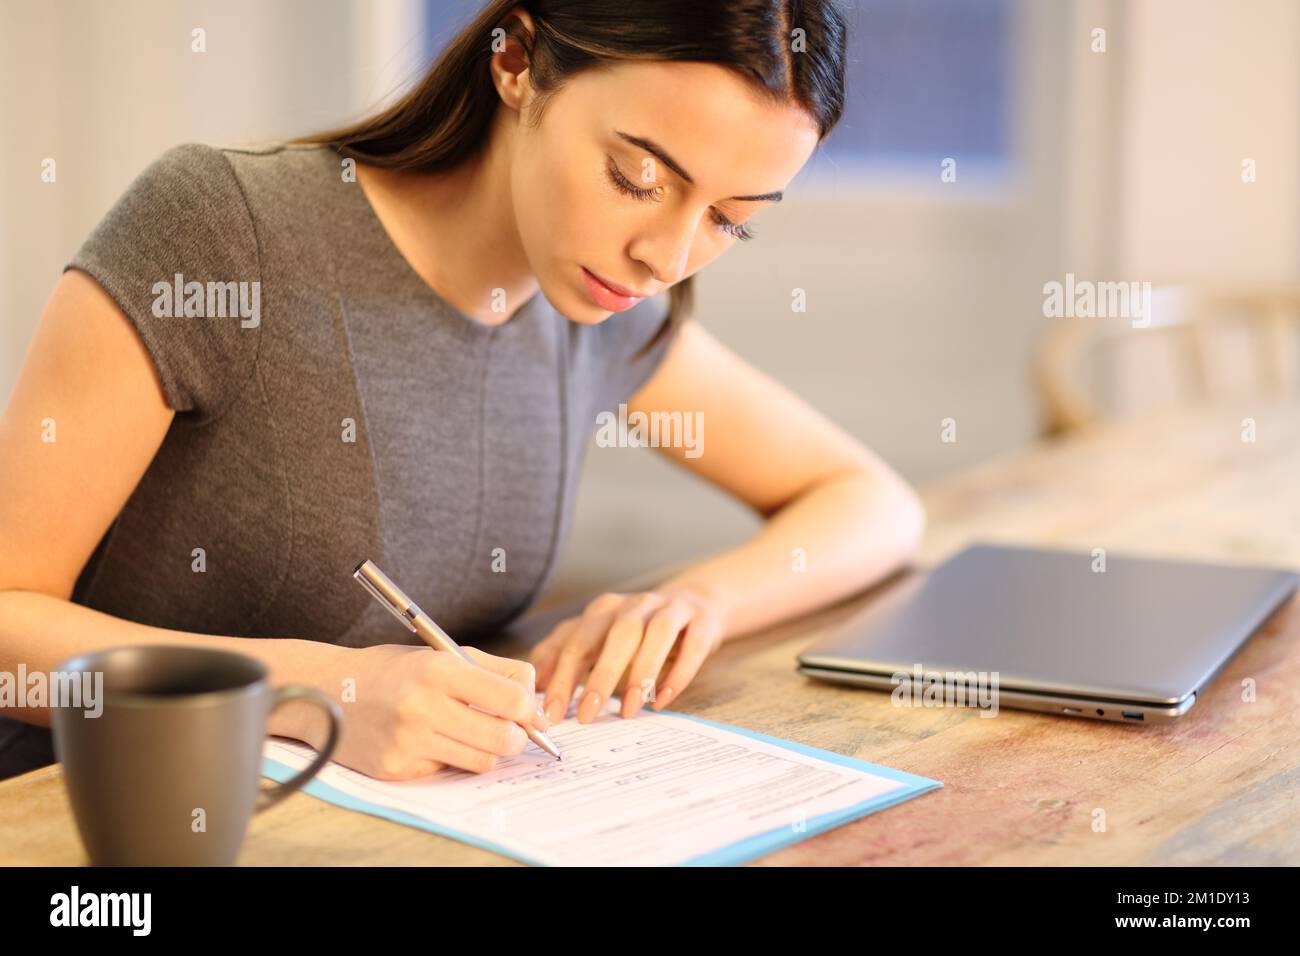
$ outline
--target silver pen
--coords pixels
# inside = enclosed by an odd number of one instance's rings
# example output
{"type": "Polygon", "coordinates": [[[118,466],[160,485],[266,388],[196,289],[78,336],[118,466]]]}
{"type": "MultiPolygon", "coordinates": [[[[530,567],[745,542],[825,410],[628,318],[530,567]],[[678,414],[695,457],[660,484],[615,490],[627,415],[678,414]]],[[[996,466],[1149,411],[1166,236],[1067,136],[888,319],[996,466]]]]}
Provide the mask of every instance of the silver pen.
{"type": "MultiPolygon", "coordinates": [[[[472,666],[480,666],[448,635],[369,559],[360,563],[354,571],[353,577],[410,630],[415,633],[431,647],[453,653],[472,666]]],[[[537,728],[520,725],[530,739],[543,750],[557,759],[561,759],[561,753],[549,736],[537,728]]]]}

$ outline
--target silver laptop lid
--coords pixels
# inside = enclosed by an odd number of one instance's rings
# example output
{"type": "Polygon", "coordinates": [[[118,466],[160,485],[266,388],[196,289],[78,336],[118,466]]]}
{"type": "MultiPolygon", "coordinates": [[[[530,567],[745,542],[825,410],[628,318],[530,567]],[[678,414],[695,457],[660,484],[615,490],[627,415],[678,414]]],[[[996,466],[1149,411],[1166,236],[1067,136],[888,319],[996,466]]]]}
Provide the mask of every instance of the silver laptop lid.
{"type": "Polygon", "coordinates": [[[799,664],[889,676],[921,665],[925,670],[998,672],[1002,688],[1170,704],[1178,703],[1212,677],[1244,642],[1297,587],[1300,575],[1283,570],[1106,555],[1102,572],[1092,553],[1018,548],[983,544],[969,547],[929,573],[909,575],[888,586],[826,640],[799,655],[799,664]]]}

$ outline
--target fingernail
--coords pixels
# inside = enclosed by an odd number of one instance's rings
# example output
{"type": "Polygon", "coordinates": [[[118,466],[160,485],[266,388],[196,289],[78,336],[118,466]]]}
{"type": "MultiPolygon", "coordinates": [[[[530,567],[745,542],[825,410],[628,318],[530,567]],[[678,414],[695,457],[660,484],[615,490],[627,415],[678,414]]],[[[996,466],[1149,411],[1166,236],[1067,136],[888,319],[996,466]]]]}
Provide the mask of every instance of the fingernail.
{"type": "Polygon", "coordinates": [[[541,706],[536,707],[536,713],[540,721],[544,726],[541,728],[544,730],[548,728],[551,722],[547,713],[543,710],[541,706]]]}
{"type": "Polygon", "coordinates": [[[641,697],[641,690],[639,686],[630,689],[624,696],[623,705],[623,714],[629,717],[634,715],[640,708],[642,702],[641,697]]]}
{"type": "Polygon", "coordinates": [[[558,702],[553,699],[548,699],[545,703],[544,708],[544,712],[548,720],[554,721],[558,718],[554,715],[558,712],[558,702]]]}
{"type": "Polygon", "coordinates": [[[656,709],[662,709],[669,701],[675,692],[671,687],[664,687],[657,692],[655,704],[656,709]]]}
{"type": "Polygon", "coordinates": [[[602,698],[599,692],[593,690],[588,692],[584,698],[582,709],[587,716],[587,719],[592,719],[598,714],[601,706],[602,698]]]}

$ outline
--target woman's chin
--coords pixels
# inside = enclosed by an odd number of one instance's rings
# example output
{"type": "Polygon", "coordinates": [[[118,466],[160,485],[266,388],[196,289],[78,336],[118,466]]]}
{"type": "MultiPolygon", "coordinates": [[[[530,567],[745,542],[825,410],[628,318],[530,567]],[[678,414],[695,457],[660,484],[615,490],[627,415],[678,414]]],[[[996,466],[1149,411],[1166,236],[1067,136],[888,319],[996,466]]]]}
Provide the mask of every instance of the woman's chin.
{"type": "Polygon", "coordinates": [[[571,321],[581,324],[593,325],[602,323],[615,313],[594,304],[584,291],[576,291],[565,288],[562,296],[546,296],[559,313],[571,321]]]}
{"type": "Polygon", "coordinates": [[[611,311],[601,310],[595,307],[590,307],[580,314],[576,314],[572,311],[567,311],[560,313],[570,320],[580,324],[591,325],[601,324],[614,314],[611,311]]]}

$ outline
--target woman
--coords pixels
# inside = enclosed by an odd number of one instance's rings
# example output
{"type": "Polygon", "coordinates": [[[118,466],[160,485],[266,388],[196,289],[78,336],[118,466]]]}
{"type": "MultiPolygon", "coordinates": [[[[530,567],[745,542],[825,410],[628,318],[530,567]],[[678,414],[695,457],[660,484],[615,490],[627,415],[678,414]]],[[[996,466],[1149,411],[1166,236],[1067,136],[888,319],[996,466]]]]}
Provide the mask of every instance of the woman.
{"type": "MultiPolygon", "coordinates": [[[[255,151],[188,145],[169,150],[135,181],[69,263],[48,304],[0,428],[0,667],[48,671],[70,656],[109,645],[187,642],[245,652],[266,662],[275,681],[314,684],[342,702],[348,719],[336,760],[372,776],[403,780],[451,766],[482,772],[526,746],[518,721],[548,728],[586,687],[575,716],[587,723],[617,694],[623,717],[676,700],[719,643],[863,589],[911,557],[924,521],[916,495],[874,455],[686,318],[690,277],[750,232],[752,216],[775,201],[841,115],[846,25],[831,0],[669,0],[631,5],[617,0],[490,2],[407,97],[370,121],[302,141],[255,151]],[[649,593],[603,595],[537,645],[530,664],[470,650],[481,669],[420,645],[398,644],[391,618],[347,577],[359,560],[372,557],[461,641],[484,637],[524,611],[547,583],[566,530],[583,454],[600,414],[624,403],[629,413],[688,412],[708,423],[705,454],[664,446],[664,453],[749,504],[769,520],[749,543],[687,568],[649,593]]],[[[49,760],[48,710],[29,707],[0,729],[11,773],[49,760]]],[[[322,745],[321,717],[306,705],[289,705],[273,714],[269,732],[322,745]]]]}

